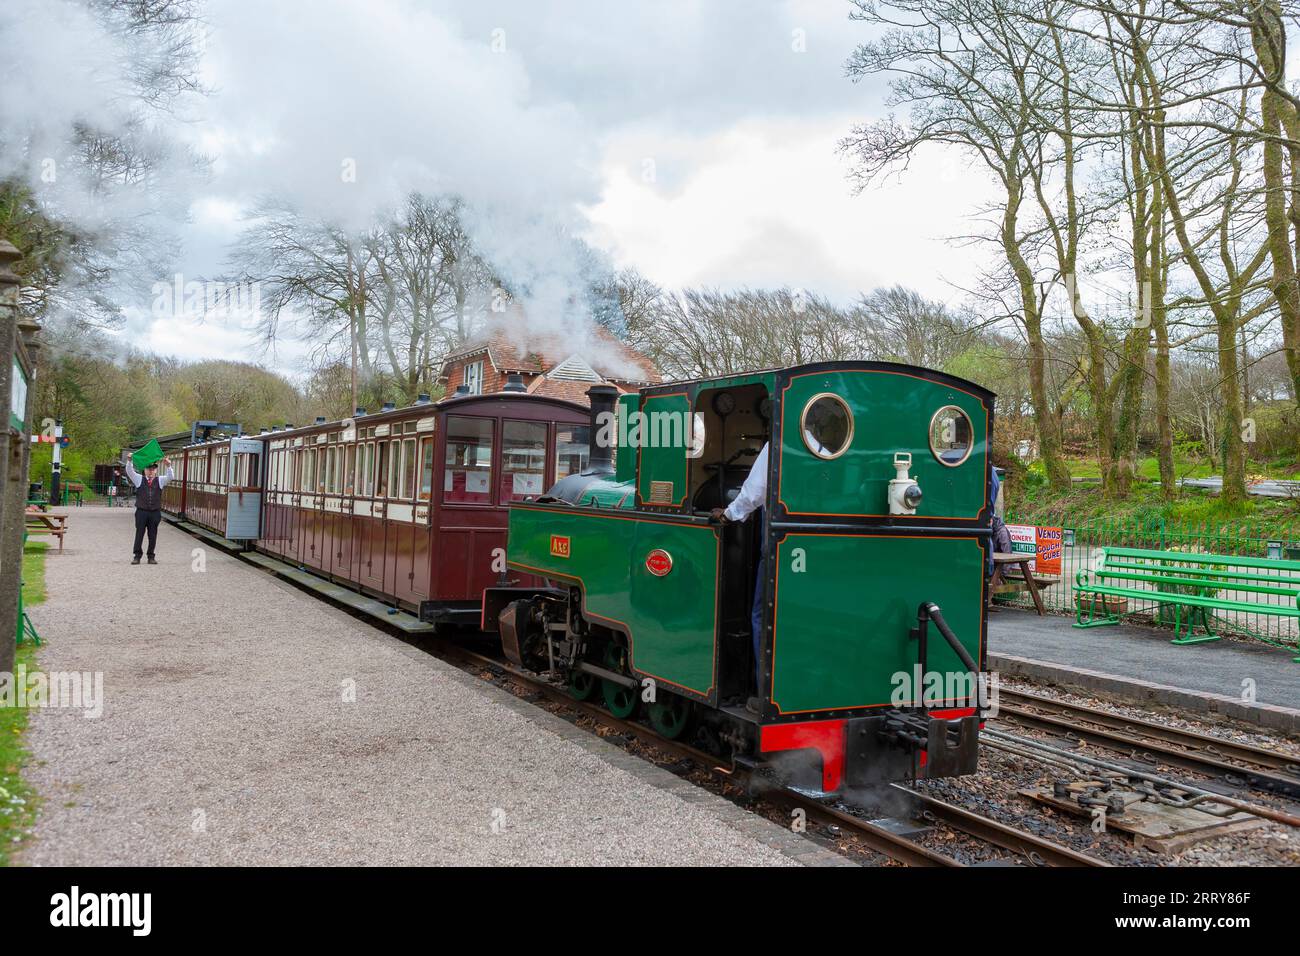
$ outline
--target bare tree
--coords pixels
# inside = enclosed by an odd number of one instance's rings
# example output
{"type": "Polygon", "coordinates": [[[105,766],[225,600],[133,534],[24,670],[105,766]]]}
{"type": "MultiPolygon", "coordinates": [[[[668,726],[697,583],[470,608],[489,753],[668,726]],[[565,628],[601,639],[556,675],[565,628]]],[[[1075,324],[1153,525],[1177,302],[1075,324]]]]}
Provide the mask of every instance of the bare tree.
{"type": "Polygon", "coordinates": [[[1070,480],[1053,420],[1047,380],[1047,349],[1042,322],[1044,266],[1039,260],[1044,236],[1038,223],[1028,222],[1027,203],[1035,203],[1033,176],[1045,146],[1037,114],[1056,90],[1045,72],[1032,69],[1047,41],[1041,29],[1036,43],[1026,43],[1017,30],[1028,22],[1013,23],[1002,0],[888,0],[853,0],[852,19],[863,21],[883,31],[878,39],[860,45],[849,58],[846,70],[854,81],[881,74],[890,80],[889,106],[910,112],[906,125],[892,118],[855,127],[840,148],[857,161],[853,177],[859,190],[867,187],[888,171],[905,167],[917,150],[930,144],[959,149],[987,170],[1003,191],[1003,201],[987,212],[988,230],[980,237],[997,245],[1011,275],[1018,299],[1013,315],[1026,336],[1032,405],[1039,432],[1040,452],[1052,485],[1067,488],[1070,480]]]}

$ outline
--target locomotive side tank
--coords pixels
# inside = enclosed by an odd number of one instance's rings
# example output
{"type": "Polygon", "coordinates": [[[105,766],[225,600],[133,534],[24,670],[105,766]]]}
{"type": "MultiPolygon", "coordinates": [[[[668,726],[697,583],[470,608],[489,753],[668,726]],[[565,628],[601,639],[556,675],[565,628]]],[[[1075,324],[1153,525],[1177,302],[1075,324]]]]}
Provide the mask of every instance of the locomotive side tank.
{"type": "Polygon", "coordinates": [[[538,500],[511,506],[507,560],[511,570],[547,579],[547,588],[491,588],[484,599],[484,628],[499,628],[507,653],[519,663],[567,679],[576,697],[599,696],[618,717],[644,706],[654,727],[671,738],[688,735],[732,758],[761,765],[790,750],[813,756],[819,775],[804,783],[828,791],[893,779],[968,773],[975,765],[985,643],[985,564],[990,546],[989,459],[993,395],[972,383],[930,370],[887,363],[824,363],[652,387],[625,397],[591,395],[595,443],[617,444],[616,468],[597,460],[538,500]],[[748,521],[717,525],[709,516],[733,500],[766,443],[767,496],[748,521]],[[750,633],[757,622],[757,667],[750,633]]]}

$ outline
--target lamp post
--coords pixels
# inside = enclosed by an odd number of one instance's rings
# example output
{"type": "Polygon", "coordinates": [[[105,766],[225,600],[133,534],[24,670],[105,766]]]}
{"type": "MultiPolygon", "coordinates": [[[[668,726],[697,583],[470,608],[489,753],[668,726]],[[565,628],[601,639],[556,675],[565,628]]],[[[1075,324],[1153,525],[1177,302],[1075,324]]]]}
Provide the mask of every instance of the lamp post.
{"type": "Polygon", "coordinates": [[[62,420],[56,420],[55,424],[54,441],[52,451],[52,466],[51,489],[49,500],[51,506],[58,506],[61,502],[61,468],[63,425],[62,420]]]}

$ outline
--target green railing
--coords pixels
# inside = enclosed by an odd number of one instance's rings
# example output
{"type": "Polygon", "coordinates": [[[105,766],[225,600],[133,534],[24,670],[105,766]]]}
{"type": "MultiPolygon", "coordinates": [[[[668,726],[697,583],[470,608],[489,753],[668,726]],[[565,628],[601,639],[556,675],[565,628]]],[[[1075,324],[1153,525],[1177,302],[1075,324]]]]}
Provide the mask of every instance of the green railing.
{"type": "MultiPolygon", "coordinates": [[[[1111,546],[1265,558],[1271,557],[1300,560],[1300,522],[1283,523],[1237,522],[1188,524],[1172,524],[1161,519],[1150,521],[1103,519],[1077,520],[1069,517],[1037,515],[1034,519],[1008,514],[1007,523],[1062,528],[1064,540],[1060,581],[1043,588],[1041,595],[1046,608],[1071,615],[1075,613],[1074,579],[1078,571],[1095,567],[1099,548],[1111,546]]],[[[1252,637],[1294,650],[1300,642],[1300,622],[1260,613],[1219,611],[1212,614],[1216,632],[1252,637]]],[[[1161,608],[1153,602],[1151,607],[1130,606],[1126,617],[1173,625],[1161,619],[1161,608]]],[[[1027,591],[998,596],[998,601],[1031,608],[1032,602],[1027,591]]],[[[1252,596],[1256,603],[1288,603],[1283,596],[1252,596]]]]}

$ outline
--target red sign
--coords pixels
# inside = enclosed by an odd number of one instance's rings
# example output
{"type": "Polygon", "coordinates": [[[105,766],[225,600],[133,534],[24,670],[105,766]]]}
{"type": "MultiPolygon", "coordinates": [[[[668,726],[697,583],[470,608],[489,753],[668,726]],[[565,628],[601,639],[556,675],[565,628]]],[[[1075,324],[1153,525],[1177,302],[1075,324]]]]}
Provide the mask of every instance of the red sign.
{"type": "Polygon", "coordinates": [[[552,556],[566,558],[570,558],[570,539],[568,536],[556,535],[552,535],[550,539],[550,552],[552,556]]]}
{"type": "Polygon", "coordinates": [[[1036,527],[1036,558],[1034,568],[1035,572],[1050,575],[1060,575],[1062,571],[1063,539],[1061,527],[1036,527]]]}
{"type": "Polygon", "coordinates": [[[673,562],[671,555],[663,549],[654,549],[647,555],[645,563],[646,569],[652,574],[659,577],[665,576],[672,570],[673,562]]]}

